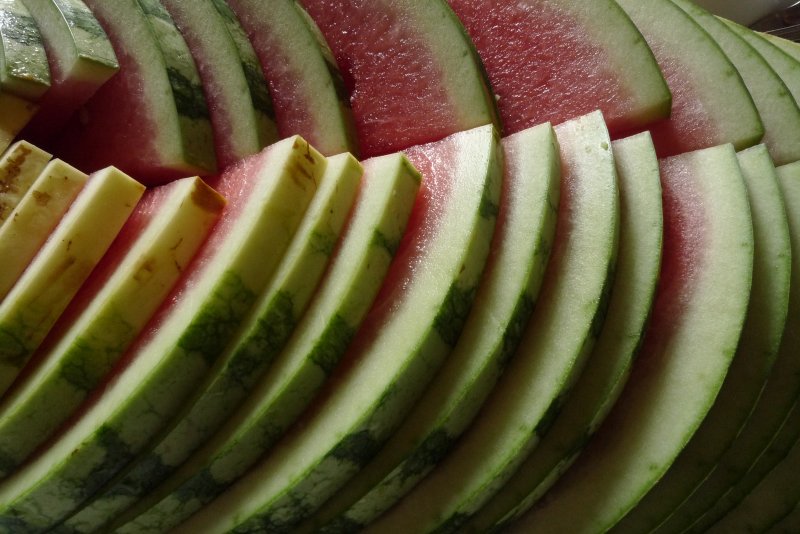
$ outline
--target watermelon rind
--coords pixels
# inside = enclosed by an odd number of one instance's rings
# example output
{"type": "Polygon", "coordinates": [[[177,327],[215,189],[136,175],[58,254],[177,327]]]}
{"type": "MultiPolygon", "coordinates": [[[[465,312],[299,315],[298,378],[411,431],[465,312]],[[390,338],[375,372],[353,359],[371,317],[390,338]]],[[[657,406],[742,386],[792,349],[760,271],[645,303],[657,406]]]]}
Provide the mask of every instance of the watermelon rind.
{"type": "Polygon", "coordinates": [[[788,222],[774,167],[765,145],[757,145],[738,154],[739,163],[747,186],[754,228],[755,248],[752,286],[747,316],[737,351],[714,405],[697,431],[666,473],[639,503],[613,530],[621,533],[649,532],[671,513],[709,473],[745,423],[762,389],[778,350],[786,322],[789,294],[791,253],[788,222]]]}
{"type": "Polygon", "coordinates": [[[365,525],[390,506],[431,469],[473,419],[515,350],[534,307],[552,246],[559,196],[560,164],[556,139],[551,126],[546,123],[503,139],[506,168],[497,227],[485,273],[457,345],[412,412],[375,457],[314,516],[296,531],[311,530],[331,523],[324,531],[337,531],[337,525],[365,525]]]}
{"type": "Polygon", "coordinates": [[[199,387],[173,425],[168,427],[146,452],[118,475],[88,504],[63,524],[62,531],[92,531],[98,529],[140,498],[151,492],[222,426],[248,394],[283,348],[302,317],[330,260],[354,200],[363,169],[350,154],[328,157],[328,164],[302,222],[273,279],[259,298],[237,336],[209,373],[209,381],[199,387]]]}
{"type": "Polygon", "coordinates": [[[38,105],[4,91],[0,90],[0,151],[5,151],[14,140],[20,131],[30,120],[38,109],[38,105]]]}
{"type": "Polygon", "coordinates": [[[629,374],[631,364],[639,348],[652,304],[660,267],[663,225],[658,164],[649,134],[642,134],[616,141],[612,145],[620,192],[620,229],[617,265],[606,318],[596,344],[579,378],[553,424],[533,451],[509,480],[462,528],[469,532],[485,532],[508,523],[531,507],[571,465],[614,404],[629,374]]]}
{"type": "MultiPolygon", "coordinates": [[[[3,267],[0,271],[0,302],[5,297],[22,274],[51,233],[84,185],[88,176],[58,159],[47,164],[13,210],[9,213],[9,218],[0,228],[0,257],[4,258],[3,267]]],[[[7,385],[5,377],[0,379],[0,392],[5,391],[7,385]]]]}
{"type": "Polygon", "coordinates": [[[327,273],[305,315],[281,352],[273,356],[274,363],[250,394],[246,402],[198,453],[194,455],[163,486],[149,493],[144,500],[122,518],[136,517],[131,523],[118,529],[122,532],[136,532],[142,529],[162,530],[173,526],[213,498],[238,478],[270,448],[311,401],[345,351],[379,289],[407,223],[419,186],[419,174],[402,155],[397,154],[378,159],[366,160],[360,195],[327,273]]]}
{"type": "Polygon", "coordinates": [[[38,26],[22,0],[1,0],[0,5],[0,91],[7,92],[34,102],[40,99],[50,86],[50,71],[43,41],[38,26]]]}
{"type": "MultiPolygon", "coordinates": [[[[227,491],[180,526],[177,532],[193,532],[202,527],[208,532],[290,529],[316,509],[364,465],[401,420],[457,338],[486,259],[495,220],[501,180],[500,143],[491,125],[451,136],[439,142],[405,151],[409,158],[423,174],[423,187],[434,187],[420,195],[440,194],[434,205],[416,200],[422,211],[412,213],[414,232],[406,233],[391,267],[405,271],[409,256],[418,268],[395,298],[385,303],[380,295],[341,366],[333,372],[330,382],[308,415],[264,459],[227,491]],[[394,313],[383,317],[387,305],[394,313]],[[441,162],[452,162],[453,167],[443,167],[441,162]]],[[[388,290],[400,289],[390,269],[388,290]]]]}
{"type": "Polygon", "coordinates": [[[766,144],[776,165],[782,165],[800,159],[800,108],[787,85],[765,59],[750,44],[711,14],[688,0],[671,0],[707,31],[727,55],[742,77],[752,97],[761,118],[765,130],[762,142],[766,144]]]}
{"type": "Polygon", "coordinates": [[[0,228],[6,220],[8,216],[16,206],[39,175],[51,158],[51,154],[36,146],[24,140],[20,140],[7,148],[0,158],[0,228]]]}
{"type": "MultiPolygon", "coordinates": [[[[0,304],[0,364],[4,369],[3,374],[21,369],[39,346],[58,318],[109,247],[144,192],[144,186],[113,167],[93,174],[31,263],[0,304]]],[[[0,455],[0,473],[6,473],[8,468],[18,462],[20,458],[6,458],[3,451],[0,455]]],[[[0,413],[8,406],[8,399],[4,397],[0,413]]]]}
{"type": "Polygon", "coordinates": [[[753,259],[753,231],[745,185],[732,145],[728,144],[660,160],[664,213],[664,233],[662,265],[652,313],[643,344],[624,389],[605,421],[575,463],[537,504],[510,527],[510,532],[595,532],[608,530],[628,512],[660,478],[703,420],[721,386],[737,346],[748,305],[753,259]]]}

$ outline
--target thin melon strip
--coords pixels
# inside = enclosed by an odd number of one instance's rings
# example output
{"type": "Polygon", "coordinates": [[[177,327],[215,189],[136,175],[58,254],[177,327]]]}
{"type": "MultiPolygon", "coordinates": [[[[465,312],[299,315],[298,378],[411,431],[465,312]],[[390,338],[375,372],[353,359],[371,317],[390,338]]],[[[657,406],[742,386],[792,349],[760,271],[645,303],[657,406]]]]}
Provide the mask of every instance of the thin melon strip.
{"type": "Polygon", "coordinates": [[[501,178],[498,140],[491,125],[449,136],[442,141],[409,149],[406,154],[423,175],[422,186],[405,235],[377,299],[345,357],[320,395],[298,424],[277,445],[264,460],[219,497],[178,528],[176,532],[289,529],[314,511],[370,459],[401,421],[458,338],[486,260],[495,221],[501,178]]]}
{"type": "MultiPolygon", "coordinates": [[[[363,169],[350,154],[330,157],[315,195],[275,277],[259,298],[237,336],[209,373],[207,382],[200,387],[175,420],[154,442],[153,448],[146,451],[102,489],[94,500],[66,522],[64,528],[85,532],[98,529],[137,500],[155,492],[155,488],[183,463],[189,455],[210,439],[234,412],[285,346],[302,317],[334,252],[340,234],[354,201],[363,169]]],[[[398,200],[395,209],[403,207],[398,200]]],[[[377,249],[374,253],[379,255],[384,251],[377,249]]],[[[349,272],[353,264],[347,264],[349,272]]]]}
{"type": "Polygon", "coordinates": [[[602,331],[584,369],[561,411],[536,448],[498,493],[461,528],[470,532],[486,532],[498,524],[502,526],[522,514],[547,491],[574,461],[615,403],[629,374],[632,361],[640,345],[652,304],[660,267],[663,224],[658,164],[650,136],[646,133],[614,142],[612,148],[618,176],[620,195],[620,229],[618,258],[611,298],[602,331]]]}
{"type": "Polygon", "coordinates": [[[766,457],[765,464],[758,459],[784,427],[796,433],[800,427],[797,402],[800,397],[800,361],[797,357],[797,349],[800,345],[800,262],[793,260],[800,255],[800,220],[797,215],[796,184],[800,179],[800,163],[796,162],[776,168],[788,218],[792,257],[790,281],[789,309],[780,347],[767,380],[751,414],[734,441],[709,474],[686,501],[681,504],[659,528],[657,532],[671,532],[678,529],[683,530],[694,524],[693,531],[701,531],[720,517],[720,511],[729,509],[731,504],[720,497],[734,489],[740,481],[751,489],[770,468],[766,457]],[[759,474],[754,474],[753,467],[758,466],[759,474]],[[712,511],[719,501],[720,509],[712,511]],[[793,418],[794,424],[786,425],[793,418]]]}
{"type": "MultiPolygon", "coordinates": [[[[3,258],[3,267],[0,271],[0,303],[17,281],[61,219],[83,187],[88,176],[58,159],[47,164],[17,205],[9,214],[9,218],[0,228],[0,258],[3,258]]],[[[3,376],[0,380],[0,392],[5,390],[8,384],[3,376]]]]}
{"type": "Polygon", "coordinates": [[[124,533],[145,530],[163,530],[176,525],[220,493],[245,473],[283,434],[312,400],[342,356],[379,290],[407,224],[419,187],[420,175],[401,154],[364,161],[365,177],[351,219],[326,276],[304,318],[268,372],[252,391],[248,399],[219,432],[173,476],[117,521],[118,525],[135,516],[133,521],[117,530],[124,533]]]}
{"type": "Polygon", "coordinates": [[[21,139],[5,150],[0,158],[0,228],[4,223],[11,212],[16,206],[42,171],[47,163],[51,158],[51,154],[21,139]]]}
{"type": "Polygon", "coordinates": [[[40,456],[0,486],[0,502],[8,503],[5,515],[15,525],[28,525],[39,530],[51,527],[71,514],[139,453],[156,434],[169,423],[211,368],[273,274],[313,194],[327,161],[304,141],[296,137],[279,142],[225,172],[216,186],[229,202],[220,219],[158,311],[106,379],[81,408],[76,417],[40,456]]]}
{"type": "Polygon", "coordinates": [[[605,315],[616,258],[619,210],[617,178],[607,130],[600,113],[596,112],[555,127],[562,161],[561,198],[553,252],[544,279],[540,298],[518,348],[476,419],[449,454],[399,503],[367,527],[366,532],[458,532],[463,521],[497,491],[536,444],[563,402],[563,397],[578,375],[585,358],[592,349],[605,315]]]}
{"type": "Polygon", "coordinates": [[[781,165],[800,159],[800,108],[787,85],[765,59],[745,40],[708,12],[688,0],[671,0],[683,10],[708,32],[722,49],[741,75],[752,97],[761,118],[765,130],[762,142],[766,144],[776,165],[781,165]]]}
{"type": "Polygon", "coordinates": [[[738,153],[739,164],[746,182],[753,221],[755,242],[753,279],[747,316],[738,348],[718,396],[702,424],[667,472],[639,503],[613,530],[620,533],[649,532],[677,508],[705,478],[732,442],[748,418],[763,387],[778,351],[787,317],[791,264],[791,250],[788,224],[776,173],[768,152],[763,144],[738,153]]]}
{"type": "Polygon", "coordinates": [[[745,185],[731,144],[664,159],[660,163],[664,210],[664,247],[660,278],[651,318],[640,353],[620,398],[581,456],[550,491],[531,510],[510,527],[510,532],[587,533],[606,531],[626,514],[669,467],[708,411],[722,383],[738,342],[747,307],[752,273],[753,243],[752,225],[745,185]]]}
{"type": "MultiPolygon", "coordinates": [[[[8,368],[19,370],[25,365],[111,244],[144,192],[144,186],[115,169],[111,168],[93,174],[29,266],[0,305],[0,365],[5,376],[8,368]]],[[[4,458],[5,454],[0,447],[0,473],[20,461],[4,458]]],[[[2,404],[8,406],[5,398],[2,404]]]]}
{"type": "Polygon", "coordinates": [[[0,151],[4,151],[14,140],[20,131],[29,121],[33,116],[38,108],[37,105],[14,95],[0,90],[0,151]]]}
{"type": "Polygon", "coordinates": [[[311,530],[332,523],[325,530],[349,529],[366,524],[396,501],[430,470],[447,451],[476,415],[516,348],[535,305],[552,247],[559,198],[560,162],[556,138],[550,125],[541,125],[503,139],[506,169],[497,227],[488,264],[462,335],[452,353],[409,416],[376,457],[297,531],[311,530]]]}

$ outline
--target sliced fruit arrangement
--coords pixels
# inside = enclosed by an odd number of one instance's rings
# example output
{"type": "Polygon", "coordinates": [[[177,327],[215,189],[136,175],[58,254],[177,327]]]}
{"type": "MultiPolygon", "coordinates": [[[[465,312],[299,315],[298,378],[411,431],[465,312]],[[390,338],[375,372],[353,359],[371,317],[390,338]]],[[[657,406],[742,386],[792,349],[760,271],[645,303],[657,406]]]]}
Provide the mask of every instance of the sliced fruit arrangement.
{"type": "Polygon", "coordinates": [[[557,124],[600,109],[612,134],[644,126],[669,115],[671,95],[653,55],[637,29],[613,0],[586,2],[539,0],[510,1],[468,0],[447,0],[464,24],[487,71],[506,133],[513,133],[542,122],[557,124]]]}
{"type": "Polygon", "coordinates": [[[748,302],[753,260],[753,232],[745,185],[731,144],[664,159],[660,163],[664,210],[663,260],[651,320],[631,376],[609,416],[575,464],[541,501],[510,528],[512,532],[604,532],[630,510],[663,474],[702,421],[722,383],[740,336],[748,302]]]}
{"type": "Polygon", "coordinates": [[[279,353],[264,379],[256,386],[247,401],[221,430],[171,478],[149,495],[116,523],[120,525],[133,518],[132,522],[120,528],[122,532],[170,528],[190,515],[245,473],[277,440],[312,400],[341,357],[373,301],[387,272],[397,245],[405,230],[419,186],[420,176],[400,153],[364,161],[365,174],[360,194],[341,242],[336,251],[328,272],[308,309],[308,314],[279,353]]]}
{"type": "Polygon", "coordinates": [[[254,50],[234,14],[223,0],[200,0],[189,3],[178,0],[161,0],[172,16],[186,41],[197,66],[207,101],[214,134],[217,162],[223,168],[259,151],[263,147],[276,141],[278,135],[267,83],[260,68],[254,50]]]}
{"type": "Polygon", "coordinates": [[[120,72],[100,88],[79,114],[75,116],[53,141],[53,147],[60,157],[84,170],[90,171],[112,164],[149,185],[188,175],[213,173],[216,165],[209,113],[196,67],[185,42],[168,13],[157,0],[125,0],[111,4],[101,0],[85,0],[108,34],[120,63],[120,72]]]}
{"type": "Polygon", "coordinates": [[[228,4],[238,17],[252,43],[270,87],[280,136],[299,134],[326,156],[348,151],[358,154],[351,109],[345,93],[342,79],[329,50],[312,22],[294,0],[278,0],[267,3],[259,0],[227,0],[228,4]]]}
{"type": "Polygon", "coordinates": [[[74,113],[117,71],[119,66],[114,51],[108,38],[100,24],[82,0],[23,0],[41,33],[51,75],[51,86],[38,102],[39,109],[20,135],[37,143],[44,143],[58,133],[74,113]]]}
{"type": "Polygon", "coordinates": [[[506,480],[533,447],[563,402],[563,396],[574,381],[595,341],[605,315],[616,258],[619,210],[617,179],[607,130],[600,113],[595,113],[556,126],[562,161],[561,199],[553,250],[539,300],[519,346],[503,376],[482,408],[478,418],[453,449],[411,493],[367,528],[368,532],[457,532],[465,518],[478,509],[506,480]]]}
{"type": "Polygon", "coordinates": [[[254,530],[289,529],[314,511],[377,453],[381,443],[390,435],[457,340],[469,309],[487,257],[496,216],[501,180],[499,142],[491,125],[453,135],[437,142],[408,149],[406,154],[424,176],[406,233],[378,296],[340,366],[336,367],[324,390],[301,420],[257,466],[224,493],[177,529],[183,531],[225,532],[233,528],[254,530]]]}
{"type": "Polygon", "coordinates": [[[496,232],[486,269],[462,335],[450,356],[412,412],[377,455],[313,517],[296,531],[326,526],[326,530],[366,524],[389,506],[431,469],[474,418],[518,344],[535,304],[552,246],[559,198],[560,162],[555,134],[548,123],[518,133],[503,140],[506,169],[496,232]]]}
{"type": "Polygon", "coordinates": [[[688,0],[671,0],[712,36],[739,72],[753,99],[764,126],[764,136],[762,141],[767,147],[776,165],[782,165],[800,159],[800,108],[787,85],[759,52],[717,18],[688,0]]]}
{"type": "Polygon", "coordinates": [[[337,0],[300,0],[330,46],[342,74],[352,107],[362,157],[367,157],[390,153],[420,144],[435,141],[456,132],[496,122],[497,118],[494,100],[474,49],[462,26],[443,0],[433,0],[425,2],[380,0],[372,2],[352,2],[337,0]]]}
{"type": "Polygon", "coordinates": [[[776,173],[766,148],[762,144],[738,153],[739,164],[747,185],[754,231],[754,264],[749,306],[741,338],[722,388],[703,422],[666,473],[639,503],[614,529],[621,533],[648,532],[659,524],[700,484],[730,445],[750,414],[767,378],[781,342],[787,315],[790,283],[791,251],[788,224],[776,173]]]}
{"type": "MultiPolygon", "coordinates": [[[[144,186],[115,169],[110,168],[93,174],[31,263],[0,304],[0,366],[4,377],[16,375],[32,356],[69,303],[105,253],[144,193],[144,186]]],[[[0,456],[0,465],[6,465],[7,460],[0,456]]],[[[6,397],[2,402],[7,406],[6,397]]]]}
{"type": "Polygon", "coordinates": [[[5,150],[0,158],[0,228],[7,219],[9,215],[29,189],[51,158],[51,154],[24,140],[20,140],[5,150]]]}
{"type": "Polygon", "coordinates": [[[24,460],[60,426],[100,382],[149,320],[196,252],[220,214],[225,201],[199,178],[188,178],[147,192],[107,252],[79,291],[0,405],[0,452],[6,461],[0,475],[8,475],[10,459],[24,460]]]}
{"type": "MultiPolygon", "coordinates": [[[[45,166],[35,181],[10,213],[8,219],[0,228],[0,255],[3,259],[3,268],[0,272],[0,302],[7,295],[61,219],[85,184],[88,176],[60,160],[54,160],[45,166]]],[[[0,378],[0,391],[5,391],[6,387],[0,378]]]]}
{"type": "Polygon", "coordinates": [[[470,532],[486,532],[496,524],[504,524],[519,516],[543,495],[577,457],[588,439],[596,430],[615,402],[629,373],[632,360],[639,346],[651,307],[660,268],[663,225],[659,173],[654,148],[648,134],[644,133],[612,143],[612,149],[616,165],[620,194],[620,223],[618,257],[608,310],[596,344],[578,380],[557,417],[535,448],[506,483],[461,529],[470,532]]]}

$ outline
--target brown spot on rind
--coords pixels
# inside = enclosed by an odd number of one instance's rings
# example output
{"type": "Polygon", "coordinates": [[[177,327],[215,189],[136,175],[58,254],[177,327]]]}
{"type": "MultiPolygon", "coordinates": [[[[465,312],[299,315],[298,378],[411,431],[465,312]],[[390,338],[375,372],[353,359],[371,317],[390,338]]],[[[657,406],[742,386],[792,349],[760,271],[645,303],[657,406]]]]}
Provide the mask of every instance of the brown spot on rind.
{"type": "Polygon", "coordinates": [[[218,213],[223,209],[226,204],[226,199],[197,176],[195,183],[195,188],[192,194],[192,202],[202,209],[211,213],[218,213]]]}
{"type": "Polygon", "coordinates": [[[157,262],[153,257],[145,259],[134,276],[134,280],[138,281],[142,281],[147,279],[151,277],[154,271],[156,270],[157,262]]]}
{"type": "Polygon", "coordinates": [[[47,206],[52,197],[48,193],[36,190],[33,190],[32,193],[34,199],[37,204],[44,207],[47,206]]]}
{"type": "Polygon", "coordinates": [[[16,156],[9,158],[7,166],[2,176],[0,176],[0,192],[16,191],[17,182],[15,180],[21,172],[22,168],[32,151],[22,144],[19,148],[19,152],[16,156]]]}

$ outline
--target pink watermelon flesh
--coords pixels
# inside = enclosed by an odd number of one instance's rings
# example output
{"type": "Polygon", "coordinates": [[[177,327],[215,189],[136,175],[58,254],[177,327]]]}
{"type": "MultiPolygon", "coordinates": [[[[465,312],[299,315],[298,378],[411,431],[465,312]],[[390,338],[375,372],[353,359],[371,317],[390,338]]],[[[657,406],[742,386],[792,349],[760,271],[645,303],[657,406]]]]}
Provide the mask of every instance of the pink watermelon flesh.
{"type": "Polygon", "coordinates": [[[506,134],[511,134],[543,122],[557,124],[601,108],[610,133],[631,129],[629,92],[609,62],[604,51],[587,39],[587,32],[580,22],[546,2],[531,3],[490,0],[447,0],[464,24],[477,49],[487,71],[495,94],[506,134]]]}
{"type": "Polygon", "coordinates": [[[369,157],[391,153],[416,145],[436,141],[466,128],[457,121],[459,113],[450,102],[446,90],[442,85],[443,75],[429,45],[414,31],[414,23],[406,19],[401,12],[388,2],[350,2],[339,0],[302,0],[302,4],[325,36],[344,78],[345,86],[349,94],[362,156],[369,157]]]}

